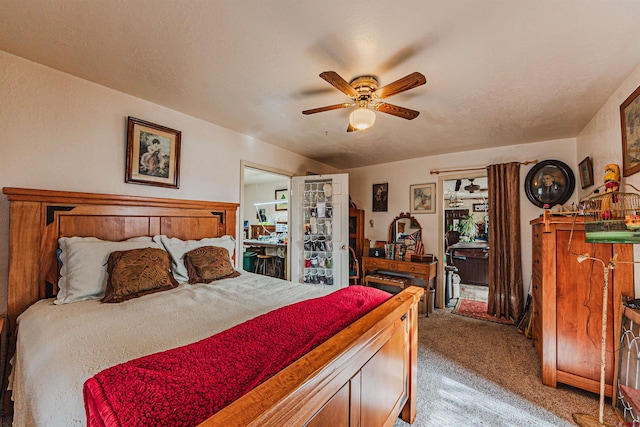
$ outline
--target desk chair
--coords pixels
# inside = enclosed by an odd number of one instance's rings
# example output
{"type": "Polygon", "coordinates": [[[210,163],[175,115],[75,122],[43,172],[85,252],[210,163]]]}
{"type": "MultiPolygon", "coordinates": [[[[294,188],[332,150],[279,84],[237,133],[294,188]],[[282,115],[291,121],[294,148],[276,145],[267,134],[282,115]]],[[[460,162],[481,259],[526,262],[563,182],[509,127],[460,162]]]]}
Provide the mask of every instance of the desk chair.
{"type": "Polygon", "coordinates": [[[360,270],[359,262],[356,256],[354,249],[351,247],[349,247],[349,283],[350,285],[358,283],[360,276],[359,274],[360,270]]]}

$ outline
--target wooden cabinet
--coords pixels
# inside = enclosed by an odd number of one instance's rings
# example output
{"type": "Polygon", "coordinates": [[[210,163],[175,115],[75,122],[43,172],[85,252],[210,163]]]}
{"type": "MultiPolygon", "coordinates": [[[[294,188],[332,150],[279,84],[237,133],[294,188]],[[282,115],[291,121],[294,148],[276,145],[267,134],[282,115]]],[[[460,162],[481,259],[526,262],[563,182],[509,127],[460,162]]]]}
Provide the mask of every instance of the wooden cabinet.
{"type": "Polygon", "coordinates": [[[274,233],[276,229],[275,225],[251,225],[251,232],[250,239],[258,239],[259,236],[270,235],[268,234],[274,233]]]}
{"type": "Polygon", "coordinates": [[[364,241],[364,210],[353,208],[349,208],[349,246],[354,249],[360,266],[362,264],[363,249],[364,241]]]}
{"type": "MultiPolygon", "coordinates": [[[[604,267],[599,261],[587,260],[579,264],[576,254],[589,254],[608,263],[615,253],[619,260],[633,261],[633,247],[628,244],[594,244],[585,242],[584,225],[581,218],[576,219],[565,217],[550,217],[547,223],[542,217],[532,221],[532,338],[541,362],[543,384],[554,387],[560,382],[593,392],[599,393],[602,314],[602,303],[604,276],[604,267]],[[571,253],[569,253],[569,242],[571,238],[571,253]]],[[[621,295],[633,295],[633,264],[618,263],[610,275],[607,315],[607,327],[606,394],[611,397],[613,384],[615,338],[619,332],[620,307],[621,295]]]]}

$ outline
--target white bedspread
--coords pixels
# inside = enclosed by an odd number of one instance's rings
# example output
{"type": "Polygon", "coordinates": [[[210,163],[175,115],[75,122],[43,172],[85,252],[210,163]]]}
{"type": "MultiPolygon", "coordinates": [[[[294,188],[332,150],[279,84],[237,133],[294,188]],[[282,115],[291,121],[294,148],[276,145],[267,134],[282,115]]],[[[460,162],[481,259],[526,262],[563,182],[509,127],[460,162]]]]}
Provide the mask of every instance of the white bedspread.
{"type": "Polygon", "coordinates": [[[250,273],[243,272],[240,277],[199,285],[182,284],[176,289],[149,295],[117,304],[101,304],[98,300],[85,301],[62,305],[54,305],[52,300],[38,301],[18,318],[18,338],[13,377],[14,426],[82,426],[86,423],[82,394],[83,383],[90,377],[106,368],[131,359],[187,344],[202,339],[283,305],[328,294],[330,292],[310,285],[297,284],[250,273]]]}

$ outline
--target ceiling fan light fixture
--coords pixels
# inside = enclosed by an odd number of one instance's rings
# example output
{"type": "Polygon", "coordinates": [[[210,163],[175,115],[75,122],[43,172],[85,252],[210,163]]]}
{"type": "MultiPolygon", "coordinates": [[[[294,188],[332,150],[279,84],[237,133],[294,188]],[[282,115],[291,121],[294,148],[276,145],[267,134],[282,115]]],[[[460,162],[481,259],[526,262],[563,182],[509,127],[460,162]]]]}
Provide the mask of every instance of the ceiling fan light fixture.
{"type": "Polygon", "coordinates": [[[349,117],[349,121],[350,125],[356,129],[361,130],[367,129],[373,126],[375,122],[376,118],[375,112],[365,107],[359,107],[350,113],[349,117]]]}

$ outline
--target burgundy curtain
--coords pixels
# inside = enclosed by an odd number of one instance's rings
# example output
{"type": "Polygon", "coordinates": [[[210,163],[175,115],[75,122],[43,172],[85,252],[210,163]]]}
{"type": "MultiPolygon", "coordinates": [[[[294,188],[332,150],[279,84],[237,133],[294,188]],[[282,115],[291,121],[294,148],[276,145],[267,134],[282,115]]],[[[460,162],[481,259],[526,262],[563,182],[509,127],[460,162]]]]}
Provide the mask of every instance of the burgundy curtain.
{"type": "Polygon", "coordinates": [[[518,320],[523,308],[523,292],[520,225],[519,188],[519,162],[490,165],[488,171],[489,205],[489,278],[488,313],[495,316],[518,320]]]}

